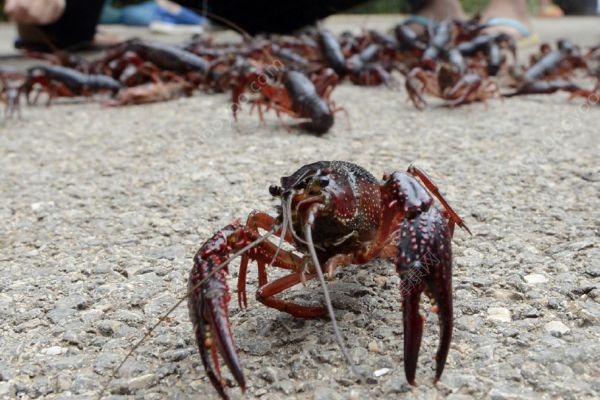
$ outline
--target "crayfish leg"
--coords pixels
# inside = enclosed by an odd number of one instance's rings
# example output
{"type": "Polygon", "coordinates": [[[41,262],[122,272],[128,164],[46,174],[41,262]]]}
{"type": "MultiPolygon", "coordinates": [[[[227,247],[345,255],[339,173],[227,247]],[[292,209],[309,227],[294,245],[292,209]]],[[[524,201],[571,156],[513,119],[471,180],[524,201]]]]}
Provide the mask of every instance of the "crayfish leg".
{"type": "Polygon", "coordinates": [[[464,229],[471,235],[471,232],[462,219],[458,215],[442,195],[437,186],[425,172],[417,167],[411,164],[408,169],[407,172],[413,176],[418,177],[425,186],[440,202],[443,205],[451,220],[459,226],[464,229]]]}
{"type": "MultiPolygon", "coordinates": [[[[328,313],[324,306],[310,306],[302,305],[289,301],[276,298],[275,295],[297,284],[302,282],[302,272],[297,272],[277,279],[263,286],[256,292],[256,299],[268,307],[274,308],[280,311],[288,313],[295,317],[302,318],[322,318],[328,313]]],[[[317,275],[313,274],[309,274],[304,277],[307,280],[312,279],[317,275]]]]}

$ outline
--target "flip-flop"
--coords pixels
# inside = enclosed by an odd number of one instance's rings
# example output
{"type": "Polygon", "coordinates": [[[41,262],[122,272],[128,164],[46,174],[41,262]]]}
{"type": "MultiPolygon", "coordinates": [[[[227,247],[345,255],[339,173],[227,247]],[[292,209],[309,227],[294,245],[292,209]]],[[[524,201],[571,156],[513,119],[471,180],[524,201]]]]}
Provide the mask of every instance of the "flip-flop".
{"type": "Polygon", "coordinates": [[[198,14],[191,10],[184,7],[180,7],[177,11],[170,10],[159,6],[156,13],[156,20],[161,22],[174,24],[179,25],[202,25],[206,23],[206,19],[202,16],[198,14]]]}
{"type": "Polygon", "coordinates": [[[435,20],[425,16],[413,14],[413,15],[408,16],[403,22],[403,24],[413,24],[422,26],[426,28],[427,28],[432,25],[434,26],[438,24],[439,23],[435,20]]]}
{"type": "Polygon", "coordinates": [[[489,27],[501,27],[503,26],[512,28],[516,30],[521,36],[521,38],[516,39],[518,47],[527,47],[532,46],[538,44],[540,40],[538,34],[530,31],[524,24],[517,20],[509,18],[496,17],[488,20],[483,24],[489,27]]]}
{"type": "MultiPolygon", "coordinates": [[[[507,26],[515,29],[521,36],[521,38],[517,39],[517,43],[518,47],[530,47],[539,44],[540,39],[538,34],[529,30],[524,24],[517,20],[509,18],[502,18],[498,17],[496,18],[492,18],[485,22],[485,25],[491,27],[496,27],[507,26]]],[[[403,24],[413,24],[422,26],[427,29],[430,26],[439,24],[437,21],[425,16],[415,14],[409,16],[404,20],[403,24]]]]}

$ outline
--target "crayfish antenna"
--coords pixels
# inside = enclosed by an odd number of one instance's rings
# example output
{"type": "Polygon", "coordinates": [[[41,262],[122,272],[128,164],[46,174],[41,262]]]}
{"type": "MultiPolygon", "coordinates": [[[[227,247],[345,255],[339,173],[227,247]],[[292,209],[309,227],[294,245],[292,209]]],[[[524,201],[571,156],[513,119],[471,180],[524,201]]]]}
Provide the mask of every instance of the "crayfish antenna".
{"type": "Polygon", "coordinates": [[[353,373],[357,376],[358,380],[362,383],[365,379],[359,371],[358,371],[353,363],[351,358],[348,353],[341,334],[338,327],[333,308],[325,280],[315,249],[312,237],[312,224],[314,221],[314,215],[312,212],[308,222],[304,227],[305,238],[308,243],[308,248],[317,274],[323,291],[327,310],[333,326],[336,340],[345,359],[353,373]]]}

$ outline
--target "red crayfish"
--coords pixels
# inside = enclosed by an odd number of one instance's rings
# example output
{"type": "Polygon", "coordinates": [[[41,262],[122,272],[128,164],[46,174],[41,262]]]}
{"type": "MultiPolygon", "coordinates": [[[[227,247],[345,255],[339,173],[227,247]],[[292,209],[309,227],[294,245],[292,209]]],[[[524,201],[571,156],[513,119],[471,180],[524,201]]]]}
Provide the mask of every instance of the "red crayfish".
{"type": "Polygon", "coordinates": [[[445,365],[453,330],[451,238],[456,224],[469,231],[462,220],[452,209],[429,178],[420,170],[411,165],[406,172],[386,173],[381,182],[360,166],[344,161],[320,161],[302,167],[291,175],[280,179],[282,184],[269,187],[270,194],[282,201],[276,217],[258,211],[251,214],[245,224],[233,223],[223,228],[202,245],[195,256],[188,284],[188,307],[202,362],[212,384],[223,399],[228,398],[219,366],[219,353],[243,392],[247,384],[234,346],[228,315],[227,265],[234,256],[242,255],[238,281],[238,302],[241,308],[247,306],[246,279],[249,262],[257,262],[259,287],[255,298],[265,305],[301,318],[317,318],[325,316],[330,305],[302,305],[276,296],[295,285],[325,274],[332,278],[336,269],[349,264],[365,264],[376,258],[392,258],[400,276],[404,333],[404,368],[407,381],[414,386],[424,321],[419,312],[420,295],[423,291],[431,298],[434,311],[439,313],[440,339],[436,357],[435,381],[439,380],[445,365]],[[268,270],[271,266],[289,270],[289,274],[273,281],[268,280],[268,270]],[[276,235],[296,249],[288,252],[265,238],[276,235]],[[434,206],[434,196],[444,206],[442,211],[434,206]]]}
{"type": "Polygon", "coordinates": [[[24,80],[25,77],[23,73],[12,68],[6,67],[0,67],[0,101],[5,103],[5,117],[11,117],[15,111],[20,116],[19,88],[21,84],[20,81],[24,80]]]}
{"type": "Polygon", "coordinates": [[[56,97],[64,97],[87,96],[103,91],[110,92],[114,95],[122,88],[122,84],[108,76],[97,74],[84,74],[74,69],[53,65],[38,65],[28,69],[27,77],[24,83],[19,90],[24,93],[28,102],[30,102],[30,94],[36,85],[40,85],[42,90],[48,92],[48,105],[56,97]]]}
{"type": "MultiPolygon", "coordinates": [[[[254,71],[246,73],[233,92],[234,107],[232,107],[234,119],[240,106],[240,100],[244,92],[249,89],[253,89],[253,85],[259,89],[255,90],[260,94],[259,98],[250,100],[257,107],[262,122],[263,118],[262,106],[275,110],[278,116],[283,112],[297,118],[308,119],[308,121],[300,123],[299,127],[309,132],[319,135],[327,133],[334,123],[334,113],[345,110],[341,108],[336,108],[334,102],[328,98],[333,88],[337,83],[337,78],[335,74],[329,77],[325,75],[316,77],[317,85],[302,73],[294,70],[282,72],[281,84],[277,82],[260,84],[261,77],[265,77],[265,73],[254,71]]],[[[282,122],[287,129],[287,125],[282,122]]],[[[326,74],[327,70],[322,71],[326,74]]]]}

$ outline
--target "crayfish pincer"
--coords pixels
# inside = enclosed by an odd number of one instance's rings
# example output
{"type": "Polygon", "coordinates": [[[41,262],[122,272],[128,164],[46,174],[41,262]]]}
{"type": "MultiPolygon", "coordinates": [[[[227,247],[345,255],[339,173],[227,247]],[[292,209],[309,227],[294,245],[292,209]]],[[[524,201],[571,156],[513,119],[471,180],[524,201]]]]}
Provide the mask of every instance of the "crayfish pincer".
{"type": "Polygon", "coordinates": [[[281,184],[269,187],[270,194],[281,201],[276,217],[256,210],[249,216],[245,224],[233,223],[223,228],[205,242],[196,253],[188,284],[189,290],[188,307],[202,362],[212,384],[223,399],[227,398],[219,365],[219,353],[243,392],[246,386],[243,370],[234,346],[228,315],[229,294],[226,279],[229,260],[242,255],[237,286],[239,307],[247,307],[246,279],[249,262],[257,263],[259,287],[255,298],[265,305],[301,318],[318,318],[327,315],[326,305],[305,305],[281,298],[277,295],[300,283],[326,274],[332,279],[336,269],[351,264],[365,264],[376,258],[392,258],[400,277],[404,333],[404,365],[407,381],[414,386],[424,321],[419,312],[420,295],[424,292],[431,298],[433,310],[439,313],[440,341],[436,358],[435,381],[439,380],[444,368],[451,340],[453,323],[452,290],[452,262],[451,241],[455,225],[468,229],[424,172],[412,166],[405,172],[386,173],[381,182],[360,166],[344,161],[319,161],[302,167],[289,176],[281,178],[281,184]],[[278,279],[268,281],[269,267],[285,268],[290,273],[278,279]],[[294,250],[284,250],[279,245],[286,241],[294,250]],[[434,206],[434,196],[443,205],[441,210],[434,206]],[[278,244],[266,239],[279,236],[278,244]]]}

